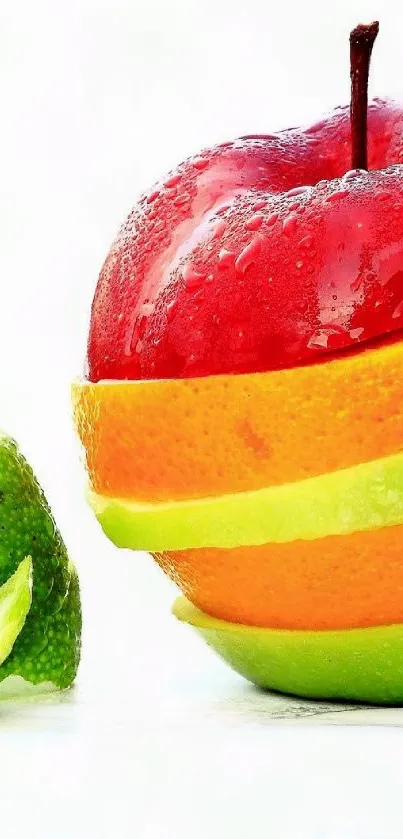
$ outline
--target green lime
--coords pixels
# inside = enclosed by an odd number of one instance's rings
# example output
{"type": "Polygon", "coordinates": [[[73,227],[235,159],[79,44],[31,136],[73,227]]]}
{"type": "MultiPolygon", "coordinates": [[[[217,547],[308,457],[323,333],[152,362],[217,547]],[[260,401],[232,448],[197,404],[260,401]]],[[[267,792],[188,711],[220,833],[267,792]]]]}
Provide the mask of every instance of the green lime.
{"type": "Polygon", "coordinates": [[[0,585],[7,582],[17,570],[22,557],[32,557],[32,601],[24,623],[7,657],[0,666],[0,681],[11,675],[20,676],[31,684],[51,683],[58,688],[66,688],[74,681],[80,657],[81,625],[81,611],[78,579],[74,568],[69,561],[66,549],[43,492],[31,468],[19,451],[16,442],[3,434],[0,438],[0,585]]]}

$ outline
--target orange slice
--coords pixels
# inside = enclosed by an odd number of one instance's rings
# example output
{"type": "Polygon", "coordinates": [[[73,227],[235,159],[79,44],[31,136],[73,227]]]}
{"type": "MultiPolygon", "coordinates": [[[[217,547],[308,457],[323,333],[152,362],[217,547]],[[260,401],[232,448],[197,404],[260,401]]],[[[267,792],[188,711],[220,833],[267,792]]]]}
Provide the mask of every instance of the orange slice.
{"type": "Polygon", "coordinates": [[[263,627],[297,629],[337,629],[397,623],[403,623],[403,525],[364,532],[358,532],[345,536],[333,536],[314,540],[231,549],[199,549],[153,554],[160,566],[198,608],[219,619],[263,627]]]}
{"type": "Polygon", "coordinates": [[[151,501],[178,500],[251,490],[296,481],[388,455],[403,448],[403,341],[316,365],[266,373],[217,376],[195,379],[78,383],[73,386],[73,399],[76,425],[84,447],[92,487],[99,494],[151,501]]]}

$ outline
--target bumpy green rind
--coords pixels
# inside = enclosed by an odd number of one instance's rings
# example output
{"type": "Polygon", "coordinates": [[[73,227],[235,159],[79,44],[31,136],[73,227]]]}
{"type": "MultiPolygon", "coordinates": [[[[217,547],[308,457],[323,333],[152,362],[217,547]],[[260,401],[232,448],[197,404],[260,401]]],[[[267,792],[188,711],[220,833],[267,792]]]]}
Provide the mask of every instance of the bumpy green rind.
{"type": "Polygon", "coordinates": [[[403,625],[383,626],[360,629],[329,631],[297,631],[264,629],[235,624],[215,619],[197,609],[185,597],[179,597],[174,604],[173,612],[176,617],[194,627],[210,647],[239,674],[260,687],[307,698],[320,699],[350,700],[381,705],[403,705],[403,625]]]}
{"type": "Polygon", "coordinates": [[[58,688],[68,687],[75,678],[80,654],[81,620],[79,589],[77,576],[68,559],[67,552],[44,495],[31,468],[19,451],[15,441],[4,436],[0,440],[0,585],[14,573],[22,556],[32,556],[33,574],[32,603],[24,625],[8,657],[0,668],[0,682],[10,675],[19,675],[31,683],[51,682],[58,688]]]}
{"type": "Polygon", "coordinates": [[[0,588],[0,666],[9,655],[19,634],[23,627],[32,602],[32,559],[28,556],[19,565],[15,572],[0,588]]]}
{"type": "Polygon", "coordinates": [[[89,492],[90,503],[105,533],[117,546],[137,550],[157,551],[209,547],[227,548],[321,538],[330,535],[340,535],[403,523],[403,453],[398,454],[301,481],[259,490],[181,502],[151,504],[137,503],[126,499],[112,498],[89,492]]]}

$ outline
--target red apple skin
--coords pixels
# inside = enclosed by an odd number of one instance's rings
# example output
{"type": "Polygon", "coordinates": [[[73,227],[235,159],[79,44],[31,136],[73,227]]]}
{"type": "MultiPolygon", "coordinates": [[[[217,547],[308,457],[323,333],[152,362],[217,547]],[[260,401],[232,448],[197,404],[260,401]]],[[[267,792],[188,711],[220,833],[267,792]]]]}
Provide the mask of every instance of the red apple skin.
{"type": "Polygon", "coordinates": [[[272,135],[243,138],[216,147],[186,161],[141,199],[122,227],[104,263],[94,297],[88,345],[87,377],[92,380],[187,377],[268,370],[309,363],[403,328],[403,107],[389,101],[373,100],[368,111],[369,172],[350,172],[350,111],[343,107],[310,129],[291,129],[272,135]]]}

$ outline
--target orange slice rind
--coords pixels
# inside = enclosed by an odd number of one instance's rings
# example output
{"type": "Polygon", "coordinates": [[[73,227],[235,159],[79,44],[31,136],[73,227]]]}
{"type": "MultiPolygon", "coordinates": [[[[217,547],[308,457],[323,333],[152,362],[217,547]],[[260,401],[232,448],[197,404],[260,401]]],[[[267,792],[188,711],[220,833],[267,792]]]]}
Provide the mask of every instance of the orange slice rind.
{"type": "Polygon", "coordinates": [[[244,624],[275,628],[326,630],[396,623],[403,623],[403,525],[341,536],[326,537],[316,540],[229,549],[200,549],[153,554],[162,569],[198,608],[218,618],[244,624]]]}
{"type": "Polygon", "coordinates": [[[403,444],[403,341],[311,366],[264,373],[217,376],[196,379],[76,383],[73,387],[75,422],[84,447],[91,485],[96,493],[141,501],[170,501],[250,491],[285,483],[291,483],[389,455],[401,449],[403,444]]]}

